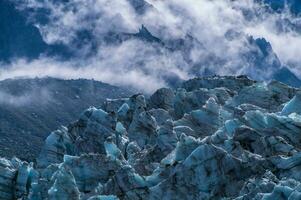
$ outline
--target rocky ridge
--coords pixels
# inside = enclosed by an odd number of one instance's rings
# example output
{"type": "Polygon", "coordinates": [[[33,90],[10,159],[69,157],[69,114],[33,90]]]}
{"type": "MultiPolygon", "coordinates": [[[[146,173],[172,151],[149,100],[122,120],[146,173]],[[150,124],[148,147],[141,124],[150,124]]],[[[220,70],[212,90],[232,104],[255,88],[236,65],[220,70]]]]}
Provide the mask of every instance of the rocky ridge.
{"type": "Polygon", "coordinates": [[[41,152],[35,163],[28,163],[15,158],[9,160],[0,158],[0,199],[29,199],[34,200],[51,199],[91,199],[132,199],[235,199],[239,200],[258,199],[301,199],[301,156],[300,152],[301,142],[301,91],[278,82],[264,83],[251,80],[247,76],[231,77],[214,76],[205,78],[195,78],[184,83],[178,89],[161,88],[148,98],[139,93],[128,98],[106,100],[101,109],[92,107],[84,111],[77,121],[50,134],[46,140],[41,152]]]}

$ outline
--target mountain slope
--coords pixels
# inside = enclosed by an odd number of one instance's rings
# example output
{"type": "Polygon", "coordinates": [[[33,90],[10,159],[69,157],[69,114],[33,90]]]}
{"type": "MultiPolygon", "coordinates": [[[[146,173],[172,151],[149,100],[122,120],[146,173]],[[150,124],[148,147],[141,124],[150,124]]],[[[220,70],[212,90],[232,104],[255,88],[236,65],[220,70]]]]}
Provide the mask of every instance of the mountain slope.
{"type": "Polygon", "coordinates": [[[32,158],[40,151],[39,147],[49,132],[59,127],[60,125],[67,124],[76,119],[82,111],[92,105],[100,106],[106,98],[114,98],[126,96],[132,93],[126,90],[96,81],[80,79],[76,80],[63,80],[52,78],[45,78],[37,79],[9,79],[0,82],[0,155],[10,157],[16,155],[24,159],[32,158]]]}

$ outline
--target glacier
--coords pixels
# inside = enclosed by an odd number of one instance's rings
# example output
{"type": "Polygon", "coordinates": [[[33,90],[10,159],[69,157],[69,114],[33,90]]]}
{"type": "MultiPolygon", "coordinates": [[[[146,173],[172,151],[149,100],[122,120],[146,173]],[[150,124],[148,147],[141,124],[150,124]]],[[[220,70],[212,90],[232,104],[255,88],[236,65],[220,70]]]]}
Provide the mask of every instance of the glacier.
{"type": "Polygon", "coordinates": [[[136,94],[127,98],[107,99],[100,108],[91,107],[82,112],[77,121],[52,132],[45,141],[39,156],[31,163],[15,158],[0,158],[0,199],[7,200],[21,199],[26,200],[116,200],[161,199],[165,200],[176,199],[234,199],[238,200],[301,199],[301,132],[300,89],[292,87],[276,81],[272,81],[268,83],[251,80],[246,76],[210,76],[188,80],[177,88],[162,88],[150,95],[136,94]]]}

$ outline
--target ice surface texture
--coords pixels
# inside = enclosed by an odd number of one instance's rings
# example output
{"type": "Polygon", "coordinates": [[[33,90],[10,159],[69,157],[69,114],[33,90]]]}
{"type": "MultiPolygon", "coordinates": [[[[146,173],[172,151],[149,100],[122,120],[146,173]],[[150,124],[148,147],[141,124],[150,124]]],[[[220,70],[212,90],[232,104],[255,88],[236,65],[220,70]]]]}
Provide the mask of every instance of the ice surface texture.
{"type": "Polygon", "coordinates": [[[67,200],[72,199],[108,200],[125,199],[129,200],[148,199],[236,199],[240,200],[257,199],[288,199],[292,200],[301,198],[301,109],[300,90],[274,81],[270,83],[255,82],[244,76],[234,77],[230,76],[224,77],[215,76],[204,78],[198,78],[187,81],[180,87],[175,89],[161,88],[148,98],[140,94],[121,99],[108,99],[100,109],[92,107],[84,111],[77,121],[50,134],[46,140],[39,157],[34,164],[25,162],[15,158],[11,160],[0,159],[0,198],[9,200],[19,198],[34,200],[51,199],[67,200]]]}

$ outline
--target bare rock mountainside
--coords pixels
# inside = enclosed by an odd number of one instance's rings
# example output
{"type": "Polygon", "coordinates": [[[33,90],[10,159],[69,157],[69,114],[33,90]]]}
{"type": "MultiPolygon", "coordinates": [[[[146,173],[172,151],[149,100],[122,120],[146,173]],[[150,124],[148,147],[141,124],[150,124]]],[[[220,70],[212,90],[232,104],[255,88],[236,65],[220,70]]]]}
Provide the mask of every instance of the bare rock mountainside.
{"type": "Polygon", "coordinates": [[[215,77],[197,78],[184,82],[181,87],[176,89],[162,88],[149,97],[137,94],[127,98],[109,99],[104,102],[101,109],[92,107],[82,112],[78,120],[53,132],[48,136],[36,161],[30,164],[15,157],[9,160],[4,158],[0,159],[0,199],[6,200],[19,199],[40,200],[44,199],[77,200],[81,199],[100,200],[108,200],[125,199],[129,200],[148,199],[234,199],[238,200],[259,199],[301,199],[301,91],[278,82],[264,83],[251,80],[247,76],[231,77],[215,77]]]}
{"type": "Polygon", "coordinates": [[[53,78],[38,78],[34,79],[20,78],[0,81],[0,156],[5,157],[11,157],[15,156],[28,161],[32,161],[39,153],[44,141],[50,132],[58,128],[62,125],[66,125],[72,121],[76,120],[76,117],[85,109],[92,105],[100,106],[106,98],[118,98],[127,96],[132,94],[130,91],[116,87],[97,81],[81,79],[73,80],[64,80],[53,78]]]}

